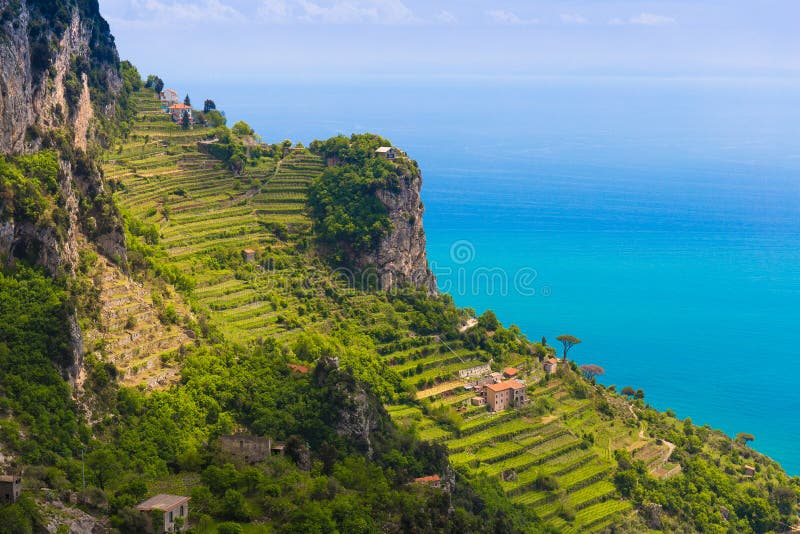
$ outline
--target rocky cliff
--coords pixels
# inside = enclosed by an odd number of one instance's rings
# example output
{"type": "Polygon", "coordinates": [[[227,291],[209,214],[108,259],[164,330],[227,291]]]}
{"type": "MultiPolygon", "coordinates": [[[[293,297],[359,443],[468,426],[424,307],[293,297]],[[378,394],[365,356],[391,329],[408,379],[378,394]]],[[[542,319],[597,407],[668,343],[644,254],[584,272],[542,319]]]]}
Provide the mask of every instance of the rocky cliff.
{"type": "MultiPolygon", "coordinates": [[[[0,174],[0,261],[9,264],[20,258],[44,266],[51,275],[73,275],[78,265],[80,247],[91,241],[108,257],[123,264],[126,257],[124,231],[94,156],[102,116],[115,114],[117,97],[122,87],[119,58],[108,25],[100,15],[97,0],[0,0],[0,152],[13,168],[21,156],[47,149],[56,155],[58,168],[53,186],[46,186],[20,166],[21,176],[0,174]],[[29,193],[41,196],[40,210],[20,209],[29,193]]],[[[68,327],[73,341],[74,365],[64,371],[72,380],[77,375],[83,353],[82,338],[76,315],[72,316],[68,327]]]]}
{"type": "Polygon", "coordinates": [[[31,151],[40,148],[46,131],[67,127],[74,131],[73,143],[84,150],[92,112],[90,93],[107,109],[111,101],[110,96],[120,89],[119,61],[109,27],[100,15],[97,1],[0,0],[0,152],[5,154],[31,151]]]}
{"type": "Polygon", "coordinates": [[[366,253],[359,258],[360,266],[371,266],[376,270],[381,288],[389,289],[404,285],[409,285],[423,289],[432,294],[436,292],[436,279],[429,267],[426,250],[426,239],[423,223],[424,206],[421,199],[422,178],[415,161],[410,171],[403,174],[399,180],[399,188],[379,189],[375,193],[379,200],[386,206],[391,224],[391,230],[380,240],[376,249],[366,253]]]}

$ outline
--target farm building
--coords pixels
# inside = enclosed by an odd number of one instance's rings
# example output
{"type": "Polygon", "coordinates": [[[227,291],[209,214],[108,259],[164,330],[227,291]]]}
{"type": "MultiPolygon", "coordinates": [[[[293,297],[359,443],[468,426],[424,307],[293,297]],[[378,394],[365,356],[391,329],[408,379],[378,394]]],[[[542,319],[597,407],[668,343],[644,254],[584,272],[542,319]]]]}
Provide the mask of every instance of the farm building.
{"type": "Polygon", "coordinates": [[[499,383],[487,385],[485,389],[486,402],[492,412],[504,411],[507,407],[520,406],[527,402],[526,386],[521,382],[514,379],[499,383]]]}
{"type": "Polygon", "coordinates": [[[179,103],[178,93],[173,89],[170,88],[165,90],[160,93],[160,98],[161,102],[169,106],[175,104],[179,103]]]}
{"type": "Polygon", "coordinates": [[[5,503],[15,503],[19,498],[21,491],[21,475],[0,475],[0,502],[5,503]]]}
{"type": "Polygon", "coordinates": [[[396,150],[392,147],[380,147],[374,152],[379,156],[389,160],[394,160],[397,156],[396,150]]]}
{"type": "Polygon", "coordinates": [[[551,357],[543,362],[543,366],[544,370],[547,374],[552,374],[556,372],[557,368],[557,360],[551,357]]]}
{"type": "Polygon", "coordinates": [[[163,522],[157,532],[162,533],[184,531],[187,529],[188,519],[188,502],[191,497],[165,494],[158,494],[140,503],[136,508],[142,512],[163,512],[163,522]]]}
{"type": "Polygon", "coordinates": [[[268,456],[275,454],[284,454],[285,444],[281,442],[275,441],[268,437],[255,436],[244,434],[236,434],[234,435],[221,436],[219,439],[219,444],[221,451],[241,464],[254,464],[262,461],[268,456]]]}

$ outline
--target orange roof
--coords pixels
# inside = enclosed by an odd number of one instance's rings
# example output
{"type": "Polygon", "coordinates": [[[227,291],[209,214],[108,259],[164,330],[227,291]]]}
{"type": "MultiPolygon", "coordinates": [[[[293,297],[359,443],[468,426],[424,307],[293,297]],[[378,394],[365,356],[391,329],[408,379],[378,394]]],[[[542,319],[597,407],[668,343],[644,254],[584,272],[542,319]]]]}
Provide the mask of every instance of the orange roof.
{"type": "Polygon", "coordinates": [[[158,511],[168,512],[189,501],[191,497],[164,494],[160,494],[152,497],[139,504],[136,508],[141,511],[160,510],[158,511]]]}
{"type": "Polygon", "coordinates": [[[425,483],[436,482],[440,481],[440,479],[439,475],[435,474],[433,475],[415,478],[414,481],[416,483],[425,483]]]}
{"type": "Polygon", "coordinates": [[[244,249],[243,253],[251,254],[255,253],[255,250],[251,249],[244,249]]]}
{"type": "Polygon", "coordinates": [[[508,389],[512,389],[516,390],[526,388],[520,381],[513,379],[495,384],[490,384],[485,387],[491,390],[497,392],[503,391],[508,389]]]}
{"type": "Polygon", "coordinates": [[[503,370],[503,373],[509,376],[512,376],[517,374],[518,373],[518,369],[509,367],[503,370]]]}
{"type": "Polygon", "coordinates": [[[183,104],[184,103],[178,103],[171,106],[170,105],[170,109],[191,109],[191,106],[183,104]]]}
{"type": "Polygon", "coordinates": [[[297,372],[304,373],[308,373],[310,369],[308,367],[296,364],[291,364],[291,363],[287,366],[291,369],[297,372]]]}
{"type": "Polygon", "coordinates": [[[550,363],[553,364],[557,363],[557,361],[556,359],[551,357],[547,361],[546,359],[546,363],[550,363]]]}

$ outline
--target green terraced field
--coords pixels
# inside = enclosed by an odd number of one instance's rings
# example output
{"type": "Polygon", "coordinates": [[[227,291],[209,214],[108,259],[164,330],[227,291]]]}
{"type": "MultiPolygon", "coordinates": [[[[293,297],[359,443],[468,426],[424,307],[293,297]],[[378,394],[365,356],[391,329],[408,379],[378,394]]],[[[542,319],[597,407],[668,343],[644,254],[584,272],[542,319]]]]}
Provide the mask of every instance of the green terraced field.
{"type": "MultiPolygon", "coordinates": [[[[218,161],[198,151],[196,142],[209,134],[204,128],[184,131],[158,110],[153,94],[143,91],[134,97],[141,111],[126,142],[109,150],[103,170],[108,179],[119,182],[115,198],[128,217],[157,227],[159,238],[155,248],[194,283],[191,295],[193,307],[208,314],[211,322],[228,338],[243,343],[265,337],[283,339],[303,331],[330,331],[337,316],[367,316],[371,325],[391,324],[398,335],[393,340],[375,345],[375,358],[389,365],[403,380],[410,404],[393,404],[386,408],[398,425],[415,428],[421,438],[442,443],[448,450],[454,467],[481,472],[498,479],[502,488],[516,504],[531,508],[551,526],[564,532],[592,532],[611,524],[632,506],[619,498],[609,479],[614,470],[610,441],[595,445],[581,438],[601,423],[590,399],[575,397],[559,380],[542,383],[532,367],[522,374],[528,381],[529,406],[496,414],[468,403],[474,393],[465,389],[457,371],[489,361],[489,354],[480,348],[470,349],[458,340],[441,343],[436,336],[410,334],[409,317],[395,309],[386,297],[348,289],[328,271],[315,268],[313,258],[301,256],[299,242],[312,226],[306,213],[307,187],[325,168],[324,160],[305,149],[294,148],[281,157],[263,158],[236,176],[218,161]],[[246,265],[230,266],[225,258],[240,255],[245,247],[256,250],[264,269],[246,265]],[[447,426],[430,416],[431,410],[448,410],[455,414],[447,426]],[[541,476],[554,477],[558,487],[552,491],[539,489],[541,476]],[[560,515],[565,506],[574,512],[575,520],[568,524],[560,515]],[[539,402],[556,399],[549,408],[539,408],[539,402]],[[311,301],[326,303],[318,309],[307,305],[311,301]]],[[[524,355],[509,355],[511,364],[527,362],[524,355]]]]}

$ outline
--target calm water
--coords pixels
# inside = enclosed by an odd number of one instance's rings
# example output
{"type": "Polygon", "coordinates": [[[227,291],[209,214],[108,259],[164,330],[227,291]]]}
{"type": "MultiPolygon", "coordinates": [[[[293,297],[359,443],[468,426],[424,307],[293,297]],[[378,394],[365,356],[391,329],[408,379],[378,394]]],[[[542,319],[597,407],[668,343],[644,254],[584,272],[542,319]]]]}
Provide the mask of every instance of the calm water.
{"type": "Polygon", "coordinates": [[[505,323],[517,323],[532,340],[570,332],[585,341],[570,354],[581,363],[598,363],[606,369],[605,383],[644,389],[649,403],[733,434],[744,430],[756,435],[754,446],[783,463],[789,473],[800,474],[800,423],[800,389],[795,384],[800,356],[796,340],[800,316],[800,110],[796,104],[800,86],[730,82],[532,81],[500,84],[474,82],[422,87],[402,83],[346,87],[276,85],[260,88],[186,85],[196,101],[211,95],[232,120],[245,119],[268,141],[308,141],[341,133],[376,131],[408,151],[423,168],[429,255],[442,287],[454,294],[457,304],[483,310],[491,307],[505,323]]]}

